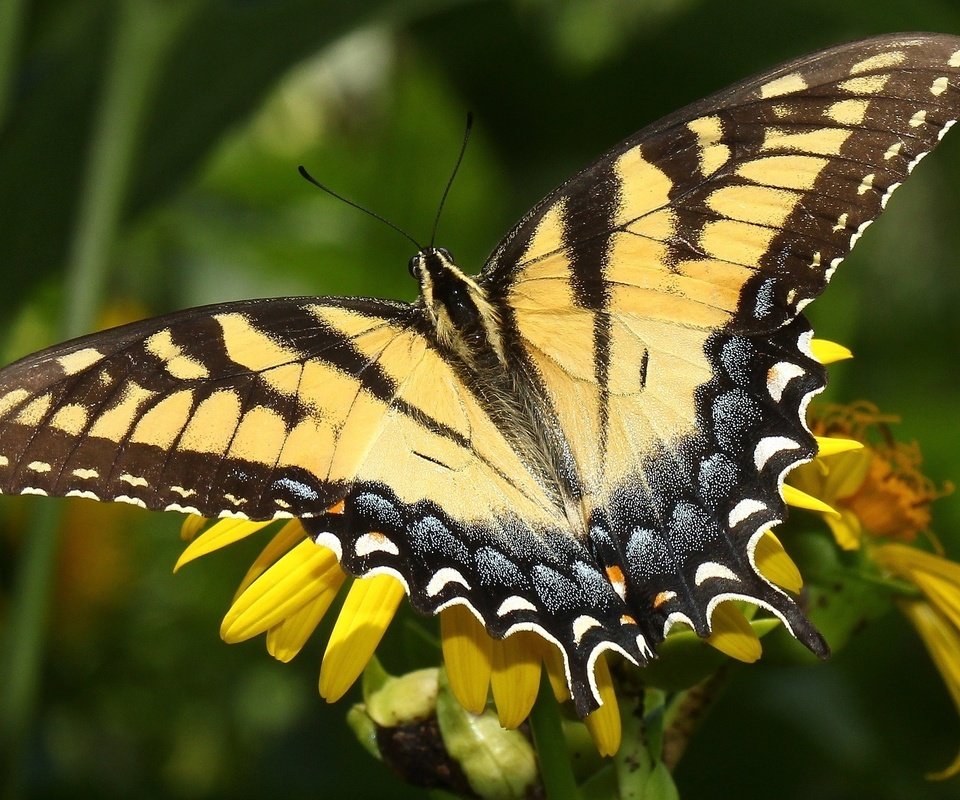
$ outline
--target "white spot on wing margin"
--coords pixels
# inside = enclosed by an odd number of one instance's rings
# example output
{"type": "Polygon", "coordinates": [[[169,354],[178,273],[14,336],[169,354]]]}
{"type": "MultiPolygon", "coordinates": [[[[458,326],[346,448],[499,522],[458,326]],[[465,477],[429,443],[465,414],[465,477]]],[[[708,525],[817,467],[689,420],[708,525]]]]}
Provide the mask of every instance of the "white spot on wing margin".
{"type": "Polygon", "coordinates": [[[801,449],[802,445],[798,442],[790,438],[782,436],[769,436],[761,439],[757,444],[754,453],[754,463],[758,472],[762,471],[771,458],[784,451],[801,449]]]}
{"type": "Polygon", "coordinates": [[[572,628],[574,643],[579,645],[584,635],[593,628],[602,626],[598,620],[591,616],[583,614],[579,616],[573,621],[572,628]]]}
{"type": "Polygon", "coordinates": [[[459,571],[450,567],[445,567],[438,570],[431,578],[426,587],[426,596],[433,597],[440,593],[449,583],[457,583],[469,590],[471,586],[459,571]]]}
{"type": "Polygon", "coordinates": [[[528,600],[518,595],[511,595],[502,602],[496,613],[499,618],[518,611],[530,611],[537,612],[536,606],[528,600]]]}
{"type": "Polygon", "coordinates": [[[739,577],[731,570],[727,567],[716,562],[704,562],[699,565],[696,571],[694,582],[698,587],[707,581],[713,579],[717,579],[734,580],[739,582],[739,577]]]}
{"type": "Polygon", "coordinates": [[[355,552],[358,557],[363,557],[376,552],[384,552],[395,556],[399,555],[399,550],[396,544],[392,540],[381,534],[367,533],[358,537],[354,546],[355,552]]]}
{"type": "Polygon", "coordinates": [[[745,498],[738,502],[734,508],[730,511],[728,519],[728,525],[731,529],[734,528],[741,522],[753,514],[768,508],[764,503],[755,499],[745,498]]]}

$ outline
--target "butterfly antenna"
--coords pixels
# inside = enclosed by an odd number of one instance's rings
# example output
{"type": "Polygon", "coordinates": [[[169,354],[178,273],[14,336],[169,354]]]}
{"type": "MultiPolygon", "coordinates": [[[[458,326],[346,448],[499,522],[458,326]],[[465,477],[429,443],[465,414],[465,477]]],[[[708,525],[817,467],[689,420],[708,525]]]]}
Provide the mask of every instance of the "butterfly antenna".
{"type": "Polygon", "coordinates": [[[306,180],[318,188],[335,198],[378,220],[402,235],[409,241],[420,251],[424,249],[415,239],[404,230],[389,220],[377,213],[339,194],[325,185],[316,180],[307,170],[303,165],[298,165],[298,173],[306,180]]]}
{"type": "Polygon", "coordinates": [[[465,130],[459,154],[442,195],[435,218],[430,240],[430,247],[434,246],[437,231],[440,217],[453,182],[457,174],[464,156],[471,132],[473,123],[473,115],[471,111],[467,113],[465,130]]]}

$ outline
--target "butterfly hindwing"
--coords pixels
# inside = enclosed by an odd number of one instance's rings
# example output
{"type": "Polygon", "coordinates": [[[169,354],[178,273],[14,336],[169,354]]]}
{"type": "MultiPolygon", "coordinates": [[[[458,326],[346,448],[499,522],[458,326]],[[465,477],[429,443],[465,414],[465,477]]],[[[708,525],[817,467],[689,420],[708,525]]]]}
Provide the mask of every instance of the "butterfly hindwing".
{"type": "MultiPolygon", "coordinates": [[[[522,629],[536,632],[559,649],[577,711],[583,716],[597,707],[599,700],[593,669],[597,650],[614,649],[635,663],[644,664],[653,653],[645,645],[646,638],[584,543],[570,536],[563,522],[537,523],[502,508],[491,508],[483,520],[463,520],[456,505],[427,498],[413,503],[403,502],[386,483],[359,483],[331,514],[303,521],[306,528],[318,543],[333,548],[346,570],[355,575],[389,573],[403,581],[412,605],[421,612],[434,614],[453,605],[466,605],[482,622],[492,637],[502,638],[522,629]]],[[[419,482],[431,480],[428,471],[419,473],[419,482]]]]}

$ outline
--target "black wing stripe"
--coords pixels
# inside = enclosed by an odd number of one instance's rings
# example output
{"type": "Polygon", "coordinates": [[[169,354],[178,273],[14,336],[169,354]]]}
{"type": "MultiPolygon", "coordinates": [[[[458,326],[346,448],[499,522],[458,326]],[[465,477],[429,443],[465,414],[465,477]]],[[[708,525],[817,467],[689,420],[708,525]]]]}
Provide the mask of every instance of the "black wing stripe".
{"type": "MultiPolygon", "coordinates": [[[[49,388],[53,398],[43,418],[31,428],[22,428],[26,433],[26,439],[17,449],[17,455],[11,458],[12,470],[19,475],[35,461],[49,463],[45,451],[50,440],[54,441],[62,435],[49,424],[64,406],[63,397],[73,398],[77,388],[82,386],[87,371],[82,371],[74,376],[64,385],[49,388]]],[[[87,414],[78,439],[68,439],[70,445],[57,472],[56,485],[62,478],[69,461],[81,447],[89,432],[96,424],[118,394],[122,395],[129,368],[127,372],[106,386],[106,393],[96,394],[97,387],[91,386],[89,391],[85,391],[80,405],[87,409],[87,414]],[[95,398],[93,406],[88,399],[92,394],[95,398]]],[[[31,395],[23,405],[28,403],[37,395],[31,395]]]]}

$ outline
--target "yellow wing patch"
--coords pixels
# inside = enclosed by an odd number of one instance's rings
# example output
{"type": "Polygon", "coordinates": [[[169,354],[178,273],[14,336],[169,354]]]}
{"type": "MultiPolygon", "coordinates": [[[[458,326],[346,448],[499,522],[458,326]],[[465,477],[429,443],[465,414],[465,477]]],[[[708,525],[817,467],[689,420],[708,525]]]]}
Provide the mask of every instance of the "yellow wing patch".
{"type": "Polygon", "coordinates": [[[785,189],[808,190],[812,189],[817,179],[830,162],[827,158],[807,155],[777,155],[756,159],[739,164],[736,169],[736,174],[751,181],[785,189]]]}
{"type": "Polygon", "coordinates": [[[219,456],[224,454],[232,439],[240,420],[240,400],[235,390],[226,389],[215,392],[201,401],[191,415],[176,449],[219,456]]]}
{"type": "Polygon", "coordinates": [[[843,145],[852,135],[853,131],[842,128],[817,128],[809,131],[797,132],[783,129],[776,127],[770,127],[764,133],[763,150],[788,150],[819,155],[833,156],[840,152],[843,145]]]}
{"type": "Polygon", "coordinates": [[[688,123],[687,127],[697,135],[698,154],[700,170],[703,175],[708,176],[714,173],[726,164],[732,156],[731,148],[726,144],[722,142],[722,127],[720,119],[714,116],[700,118],[688,123]]]}
{"type": "Polygon", "coordinates": [[[761,98],[766,99],[776,97],[801,91],[807,88],[807,82],[799,73],[792,73],[775,79],[761,86],[760,91],[761,98]]]}
{"type": "Polygon", "coordinates": [[[135,444],[147,444],[166,450],[170,449],[187,424],[193,405],[194,392],[188,389],[183,389],[165,397],[147,411],[137,422],[129,440],[135,444]]]}
{"type": "MultiPolygon", "coordinates": [[[[658,168],[643,158],[639,148],[633,148],[626,151],[617,159],[614,170],[620,181],[620,205],[615,221],[620,226],[667,205],[669,201],[668,193],[672,185],[670,179],[658,168]]],[[[539,252],[533,249],[538,244],[534,241],[529,252],[539,252]]],[[[560,208],[556,213],[562,213],[560,208]]]]}

